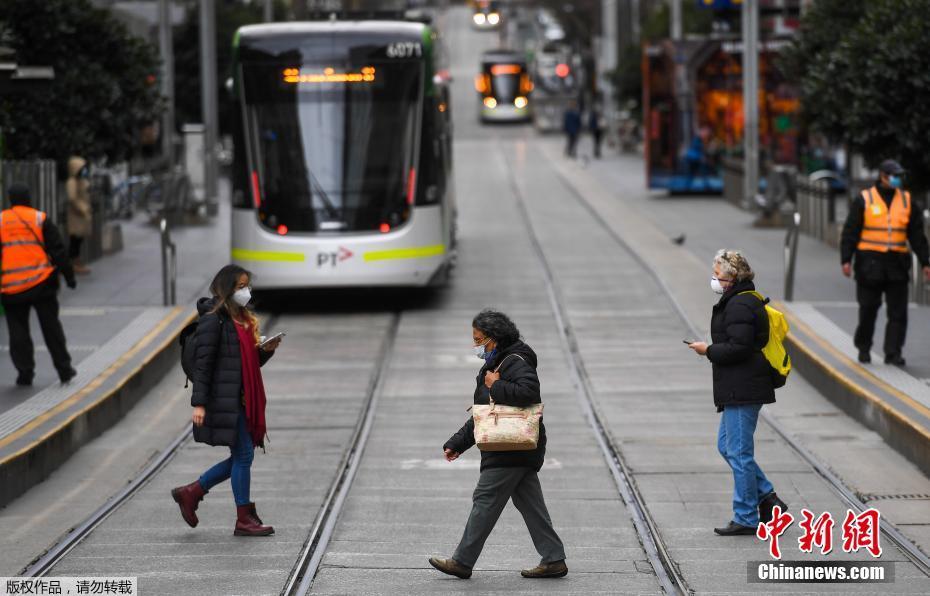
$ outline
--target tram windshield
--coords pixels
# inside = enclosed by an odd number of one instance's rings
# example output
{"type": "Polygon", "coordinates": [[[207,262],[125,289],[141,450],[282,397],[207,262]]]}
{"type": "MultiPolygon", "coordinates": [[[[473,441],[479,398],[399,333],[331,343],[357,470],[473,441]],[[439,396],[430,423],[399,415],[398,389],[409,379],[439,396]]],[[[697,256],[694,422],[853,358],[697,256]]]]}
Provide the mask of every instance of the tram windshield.
{"type": "Polygon", "coordinates": [[[333,232],[388,230],[408,219],[416,180],[415,155],[421,89],[422,63],[414,61],[366,61],[362,63],[321,64],[305,63],[243,64],[246,117],[253,170],[251,184],[264,223],[278,231],[333,232]]]}
{"type": "Polygon", "coordinates": [[[485,74],[489,75],[490,87],[490,94],[501,102],[512,102],[517,96],[526,93],[521,88],[521,82],[524,77],[525,69],[521,64],[505,63],[495,63],[493,64],[486,64],[484,68],[485,74]]]}

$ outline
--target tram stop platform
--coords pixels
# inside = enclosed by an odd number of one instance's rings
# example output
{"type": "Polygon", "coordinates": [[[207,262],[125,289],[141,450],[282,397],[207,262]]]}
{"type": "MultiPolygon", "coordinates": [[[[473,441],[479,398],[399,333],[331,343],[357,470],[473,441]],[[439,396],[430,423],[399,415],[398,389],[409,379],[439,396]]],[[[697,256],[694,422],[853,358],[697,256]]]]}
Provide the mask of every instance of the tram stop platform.
{"type": "Polygon", "coordinates": [[[36,356],[36,375],[32,387],[15,386],[16,372],[10,359],[7,324],[0,325],[0,435],[0,508],[7,504],[44,479],[82,446],[115,424],[179,359],[176,339],[181,329],[195,317],[194,300],[203,293],[213,274],[228,260],[228,212],[206,223],[173,228],[172,238],[178,248],[177,306],[163,306],[159,229],[143,218],[122,223],[126,250],[91,263],[92,274],[78,277],[78,287],[72,291],[63,285],[59,294],[60,316],[77,376],[66,385],[59,382],[33,311],[30,327],[36,356]]]}

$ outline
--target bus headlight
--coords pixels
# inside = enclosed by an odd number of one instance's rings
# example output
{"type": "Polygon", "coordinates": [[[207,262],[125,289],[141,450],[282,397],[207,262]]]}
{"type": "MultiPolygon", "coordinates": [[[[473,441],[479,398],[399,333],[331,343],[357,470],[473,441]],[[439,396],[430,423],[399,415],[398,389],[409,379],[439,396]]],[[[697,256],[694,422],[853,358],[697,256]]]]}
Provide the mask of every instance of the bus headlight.
{"type": "Polygon", "coordinates": [[[528,104],[528,98],[521,96],[517,96],[514,101],[514,106],[519,109],[525,108],[528,104]]]}
{"type": "Polygon", "coordinates": [[[496,107],[497,103],[496,99],[493,97],[485,97],[483,101],[484,105],[488,108],[490,109],[494,109],[496,107]]]}
{"type": "Polygon", "coordinates": [[[481,25],[485,23],[486,19],[486,17],[484,13],[475,13],[473,16],[473,20],[476,25],[481,25]]]}
{"type": "Polygon", "coordinates": [[[497,13],[491,13],[487,15],[487,20],[489,24],[494,25],[498,24],[500,21],[500,15],[497,13]]]}

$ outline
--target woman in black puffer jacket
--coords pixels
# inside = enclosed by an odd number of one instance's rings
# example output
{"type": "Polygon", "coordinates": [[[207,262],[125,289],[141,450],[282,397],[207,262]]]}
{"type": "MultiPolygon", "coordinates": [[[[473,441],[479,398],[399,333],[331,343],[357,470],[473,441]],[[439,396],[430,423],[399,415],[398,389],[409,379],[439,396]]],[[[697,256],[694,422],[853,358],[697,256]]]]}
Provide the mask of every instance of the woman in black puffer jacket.
{"type": "Polygon", "coordinates": [[[209,469],[195,482],[172,490],[172,496],[179,505],[183,519],[193,528],[198,524],[196,509],[205,494],[215,485],[230,478],[237,509],[237,519],[234,534],[242,536],[261,536],[274,534],[273,528],[262,524],[253,502],[249,501],[250,472],[255,446],[264,446],[265,429],[265,396],[260,367],[269,360],[280,342],[280,338],[270,341],[259,347],[259,325],[257,319],[246,307],[251,298],[249,272],[235,265],[227,265],[218,272],[211,285],[212,298],[201,298],[197,305],[200,316],[195,335],[195,365],[191,402],[194,440],[205,444],[229,446],[231,456],[209,469]]]}
{"type": "Polygon", "coordinates": [[[722,296],[713,309],[711,324],[712,345],[696,341],[688,345],[697,353],[706,356],[712,363],[714,403],[722,414],[718,432],[718,451],[731,468],[734,480],[733,518],[727,526],[713,530],[719,535],[754,535],[759,522],[768,523],[772,518],[774,506],[779,506],[783,513],[788,508],[778,497],[772,485],[755,461],[753,437],[761,407],[775,402],[773,369],[761,351],[769,340],[769,324],[764,302],[755,295],[754,274],[747,261],[738,251],[720,250],[715,257],[711,288],[722,296]]]}
{"type": "MultiPolygon", "coordinates": [[[[562,577],[567,574],[564,547],[551,522],[537,474],[543,465],[546,446],[545,428],[541,419],[536,449],[525,451],[482,451],[480,477],[473,496],[473,507],[460,543],[451,559],[430,558],[429,563],[442,572],[465,579],[469,578],[485,542],[508,500],[512,500],[522,515],[542,560],[537,567],[522,572],[522,576],[534,578],[562,577]]],[[[492,396],[495,404],[523,407],[541,403],[539,379],[536,372],[537,358],[535,352],[521,340],[518,329],[505,314],[491,310],[484,310],[475,317],[472,324],[475,354],[484,361],[476,379],[473,403],[488,405],[492,396]]],[[[445,457],[451,463],[475,443],[473,418],[469,418],[465,425],[443,445],[445,457]]]]}

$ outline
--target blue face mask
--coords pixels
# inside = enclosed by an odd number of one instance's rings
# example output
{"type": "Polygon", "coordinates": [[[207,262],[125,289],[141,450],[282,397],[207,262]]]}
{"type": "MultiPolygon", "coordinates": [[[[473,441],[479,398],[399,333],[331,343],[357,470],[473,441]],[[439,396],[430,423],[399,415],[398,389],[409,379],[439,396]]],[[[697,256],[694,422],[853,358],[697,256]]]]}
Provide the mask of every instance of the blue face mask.
{"type": "Polygon", "coordinates": [[[901,176],[897,175],[889,175],[889,184],[894,188],[901,188],[902,182],[901,176]]]}

